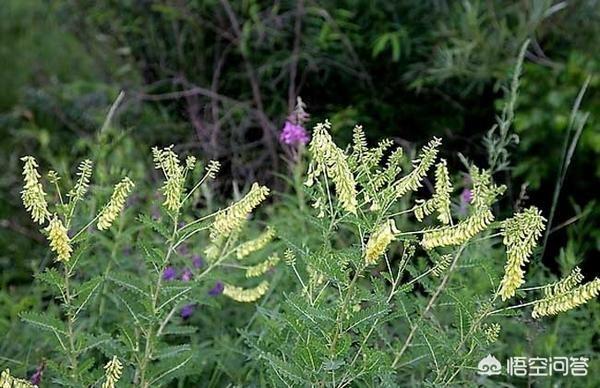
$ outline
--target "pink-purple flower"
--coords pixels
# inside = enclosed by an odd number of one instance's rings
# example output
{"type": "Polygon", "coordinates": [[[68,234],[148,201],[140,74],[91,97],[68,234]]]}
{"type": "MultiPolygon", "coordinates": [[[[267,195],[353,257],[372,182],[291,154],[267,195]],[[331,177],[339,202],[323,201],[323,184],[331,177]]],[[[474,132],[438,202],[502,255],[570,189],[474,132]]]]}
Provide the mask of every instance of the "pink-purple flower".
{"type": "Polygon", "coordinates": [[[185,282],[187,282],[191,280],[193,276],[193,274],[191,270],[187,268],[185,268],[181,276],[181,280],[185,282]]]}
{"type": "Polygon", "coordinates": [[[33,384],[39,386],[41,383],[45,366],[44,362],[36,368],[36,370],[32,376],[31,375],[30,382],[33,384]]]}
{"type": "Polygon", "coordinates": [[[310,138],[309,134],[303,126],[298,124],[295,124],[289,121],[286,121],[280,135],[280,141],[284,144],[288,145],[297,146],[301,144],[305,145],[309,142],[310,138]]]}

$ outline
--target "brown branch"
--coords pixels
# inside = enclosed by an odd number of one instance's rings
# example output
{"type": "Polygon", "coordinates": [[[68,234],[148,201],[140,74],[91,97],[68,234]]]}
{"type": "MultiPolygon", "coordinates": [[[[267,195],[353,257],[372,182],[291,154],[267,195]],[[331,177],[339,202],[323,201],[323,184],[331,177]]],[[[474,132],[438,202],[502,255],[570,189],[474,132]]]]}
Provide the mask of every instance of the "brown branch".
{"type": "MultiPolygon", "coordinates": [[[[258,79],[249,59],[243,49],[240,48],[240,53],[242,57],[250,84],[255,105],[257,109],[256,112],[257,118],[263,130],[263,138],[269,150],[275,171],[277,171],[279,162],[277,155],[274,139],[275,135],[275,127],[270,121],[265,113],[258,79]]],[[[241,39],[242,35],[237,18],[228,0],[220,0],[221,3],[230,21],[232,27],[237,38],[238,46],[241,39]]]]}

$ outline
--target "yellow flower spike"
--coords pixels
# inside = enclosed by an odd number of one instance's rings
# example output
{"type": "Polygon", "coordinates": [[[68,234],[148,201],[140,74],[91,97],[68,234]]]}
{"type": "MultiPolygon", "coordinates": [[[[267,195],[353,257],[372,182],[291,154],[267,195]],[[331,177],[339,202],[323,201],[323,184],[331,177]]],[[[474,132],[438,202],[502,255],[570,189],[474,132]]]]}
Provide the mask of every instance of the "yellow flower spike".
{"type": "Polygon", "coordinates": [[[6,369],[0,373],[0,388],[37,388],[37,386],[28,381],[24,379],[19,379],[12,376],[9,369],[6,369]]]}
{"type": "Polygon", "coordinates": [[[438,220],[444,224],[448,224],[451,223],[451,218],[450,207],[451,203],[450,199],[450,195],[452,191],[452,185],[450,181],[446,160],[443,159],[437,164],[435,174],[436,179],[435,184],[435,193],[434,197],[435,201],[435,207],[438,214],[438,220]]]}
{"type": "Polygon", "coordinates": [[[89,186],[89,181],[91,177],[92,173],[93,164],[91,160],[87,159],[79,163],[77,175],[78,179],[74,187],[67,195],[75,202],[82,200],[88,190],[89,186]]]}
{"type": "Polygon", "coordinates": [[[440,257],[438,261],[435,263],[435,267],[432,270],[432,274],[436,277],[440,277],[449,267],[451,263],[453,258],[452,255],[448,254],[440,257]]]}
{"type": "Polygon", "coordinates": [[[571,290],[575,287],[579,285],[583,279],[583,276],[579,267],[575,267],[568,276],[555,283],[551,284],[544,288],[544,293],[546,298],[555,296],[559,294],[565,293],[571,290]]]}
{"type": "Polygon", "coordinates": [[[156,169],[162,170],[165,177],[165,182],[162,187],[161,190],[165,198],[163,205],[170,211],[174,212],[178,211],[181,206],[182,195],[184,188],[184,169],[181,165],[179,158],[176,153],[172,150],[173,145],[169,146],[169,147],[161,149],[154,147],[152,151],[156,169]]]}
{"type": "Polygon", "coordinates": [[[454,246],[459,245],[467,241],[485,229],[494,219],[493,213],[488,209],[484,209],[475,213],[466,219],[453,226],[433,229],[425,233],[422,238],[421,243],[424,249],[429,250],[437,247],[446,246],[454,246]]]}
{"type": "Polygon", "coordinates": [[[128,177],[125,177],[116,185],[109,201],[101,211],[98,219],[97,226],[99,230],[104,230],[110,228],[111,225],[124,208],[127,197],[135,185],[128,177]]]}
{"type": "Polygon", "coordinates": [[[57,261],[66,262],[70,260],[72,249],[67,231],[62,222],[55,214],[46,229],[51,250],[57,254],[57,261]]]}
{"type": "Polygon", "coordinates": [[[211,160],[206,167],[206,172],[209,178],[211,179],[215,179],[215,178],[218,173],[220,169],[220,165],[219,161],[211,160]]]}
{"type": "Polygon", "coordinates": [[[243,289],[245,288],[230,285],[225,283],[224,287],[223,294],[234,300],[239,302],[248,303],[253,302],[259,299],[268,291],[269,285],[269,281],[262,281],[259,285],[253,288],[243,289]]]}
{"type": "Polygon", "coordinates": [[[377,263],[378,259],[382,256],[389,245],[395,238],[395,235],[398,231],[393,220],[389,219],[378,227],[375,230],[370,237],[366,245],[364,257],[366,265],[371,265],[377,263]]]}
{"type": "Polygon", "coordinates": [[[270,241],[272,241],[275,235],[275,231],[272,227],[267,227],[266,231],[254,239],[246,242],[242,244],[237,248],[236,253],[238,259],[242,259],[246,257],[252,253],[260,250],[266,246],[270,241]]]}
{"type": "Polygon", "coordinates": [[[502,233],[504,237],[503,242],[507,249],[507,262],[505,266],[505,274],[501,282],[501,287],[499,293],[503,301],[515,295],[516,291],[524,282],[524,272],[522,268],[526,262],[528,262],[538,239],[542,234],[545,220],[538,209],[534,207],[530,207],[524,211],[513,216],[513,217],[502,222],[502,233]]]}
{"type": "Polygon", "coordinates": [[[534,308],[531,316],[535,319],[545,316],[550,316],[573,309],[584,304],[590,300],[597,297],[600,293],[600,279],[596,278],[596,279],[565,292],[559,293],[543,299],[534,304],[534,308]]]}
{"type": "Polygon", "coordinates": [[[247,268],[246,273],[246,278],[256,277],[260,276],[264,274],[279,263],[280,259],[277,254],[274,254],[262,262],[255,265],[247,268]]]}
{"type": "Polygon", "coordinates": [[[226,238],[233,233],[238,232],[242,227],[248,216],[260,203],[264,201],[269,193],[269,188],[262,186],[255,182],[246,196],[239,201],[228,208],[219,212],[216,216],[210,231],[210,240],[213,242],[218,242],[226,238]]]}
{"type": "Polygon", "coordinates": [[[498,338],[501,330],[501,328],[500,324],[496,323],[491,323],[493,324],[485,324],[482,328],[482,332],[488,344],[491,344],[497,341],[498,338]]]}
{"type": "Polygon", "coordinates": [[[105,381],[102,385],[102,388],[115,388],[115,385],[119,380],[121,378],[123,366],[116,356],[112,356],[114,357],[104,366],[105,372],[105,381]]]}
{"type": "Polygon", "coordinates": [[[39,181],[40,175],[37,170],[38,165],[35,159],[31,156],[26,156],[20,159],[24,162],[23,172],[22,173],[24,177],[24,186],[21,192],[21,198],[26,209],[30,214],[34,222],[42,225],[51,216],[48,210],[48,205],[45,198],[46,193],[43,191],[43,187],[39,181]]]}
{"type": "Polygon", "coordinates": [[[193,170],[196,164],[196,157],[189,155],[191,156],[187,156],[186,161],[185,159],[186,169],[191,170],[193,170]]]}
{"type": "Polygon", "coordinates": [[[407,175],[402,178],[395,184],[396,198],[400,198],[410,191],[417,191],[422,185],[422,181],[429,169],[434,163],[438,153],[438,148],[441,144],[441,139],[434,137],[421,151],[417,159],[413,160],[414,169],[407,175]]]}
{"type": "Polygon", "coordinates": [[[315,126],[312,139],[309,145],[309,150],[313,159],[309,167],[308,176],[306,183],[307,186],[311,186],[316,178],[323,174],[330,178],[333,182],[342,208],[350,213],[356,214],[357,202],[356,184],[347,162],[346,156],[342,150],[335,145],[328,131],[331,127],[330,122],[326,121],[324,123],[320,123],[315,126]]]}

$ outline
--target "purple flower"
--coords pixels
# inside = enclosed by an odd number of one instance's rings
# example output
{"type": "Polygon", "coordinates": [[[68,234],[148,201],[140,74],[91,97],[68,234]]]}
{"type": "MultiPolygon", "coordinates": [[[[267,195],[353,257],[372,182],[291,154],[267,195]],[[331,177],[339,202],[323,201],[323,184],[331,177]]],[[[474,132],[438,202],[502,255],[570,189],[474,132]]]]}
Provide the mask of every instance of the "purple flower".
{"type": "Polygon", "coordinates": [[[461,197],[461,202],[468,204],[472,201],[472,191],[469,189],[465,188],[461,194],[460,199],[461,197]]]}
{"type": "Polygon", "coordinates": [[[30,382],[35,385],[40,385],[43,376],[43,372],[45,367],[44,363],[41,363],[36,369],[36,370],[30,379],[30,382]]]}
{"type": "Polygon", "coordinates": [[[209,290],[208,294],[213,297],[222,294],[222,293],[224,289],[224,285],[221,281],[217,281],[214,286],[211,290],[209,290]]]}
{"type": "Polygon", "coordinates": [[[190,318],[193,313],[195,309],[195,305],[193,304],[189,304],[187,305],[186,305],[181,309],[180,314],[183,319],[187,319],[190,318]]]}
{"type": "Polygon", "coordinates": [[[303,126],[295,124],[289,121],[286,121],[284,126],[280,135],[280,140],[283,144],[290,145],[308,144],[310,138],[309,134],[303,126]]]}
{"type": "Polygon", "coordinates": [[[169,266],[165,268],[163,272],[163,280],[165,280],[167,281],[175,279],[176,275],[176,271],[174,267],[169,266]]]}
{"type": "Polygon", "coordinates": [[[177,251],[181,256],[185,256],[189,253],[189,249],[187,245],[186,244],[182,244],[178,249],[177,247],[177,251]]]}
{"type": "Polygon", "coordinates": [[[187,268],[185,268],[181,276],[181,280],[187,282],[191,280],[193,276],[193,274],[191,270],[187,268]]]}
{"type": "Polygon", "coordinates": [[[204,263],[202,257],[198,255],[194,255],[193,257],[192,255],[192,261],[194,268],[200,268],[204,266],[204,263]]]}
{"type": "Polygon", "coordinates": [[[466,188],[465,187],[460,196],[460,202],[459,213],[463,215],[467,214],[467,208],[468,204],[472,201],[472,190],[466,188]]]}

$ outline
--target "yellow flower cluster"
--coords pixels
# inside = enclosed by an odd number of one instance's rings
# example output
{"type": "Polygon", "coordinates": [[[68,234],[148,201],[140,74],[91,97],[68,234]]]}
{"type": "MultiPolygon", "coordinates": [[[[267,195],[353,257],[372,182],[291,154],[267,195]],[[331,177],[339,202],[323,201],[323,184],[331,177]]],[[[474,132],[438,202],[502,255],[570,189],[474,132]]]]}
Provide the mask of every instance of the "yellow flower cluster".
{"type": "Polygon", "coordinates": [[[21,195],[23,203],[27,211],[31,214],[33,221],[39,224],[43,224],[46,220],[50,218],[50,214],[48,210],[48,206],[45,197],[45,193],[39,179],[41,177],[37,170],[38,165],[35,159],[31,156],[26,156],[20,159],[24,162],[23,172],[22,173],[24,177],[24,186],[21,195]]]}
{"type": "Polygon", "coordinates": [[[191,156],[187,156],[185,161],[186,167],[184,167],[188,170],[193,170],[196,164],[196,157],[189,155],[191,156]]]}
{"type": "Polygon", "coordinates": [[[546,298],[552,297],[556,295],[565,293],[569,291],[581,283],[583,276],[579,267],[575,267],[568,276],[555,283],[551,284],[544,288],[544,293],[546,298]]]}
{"type": "Polygon", "coordinates": [[[242,259],[252,253],[262,249],[274,238],[275,234],[275,230],[271,227],[267,227],[266,231],[254,239],[246,242],[240,245],[237,249],[236,255],[238,259],[242,259]]]}
{"type": "Polygon", "coordinates": [[[558,293],[543,299],[534,304],[532,315],[533,319],[545,316],[550,316],[573,309],[600,295],[600,279],[597,278],[587,283],[566,291],[558,293]]]}
{"type": "Polygon", "coordinates": [[[501,330],[501,326],[497,323],[492,323],[494,324],[485,324],[482,328],[482,332],[488,344],[491,344],[497,341],[498,338],[501,330]]]}
{"type": "Polygon", "coordinates": [[[472,196],[472,205],[476,210],[486,208],[492,205],[496,199],[496,197],[503,194],[507,187],[503,185],[499,186],[493,183],[491,173],[487,170],[482,170],[473,165],[470,169],[469,174],[473,183],[472,196]]]}
{"type": "Polygon", "coordinates": [[[72,249],[67,231],[62,222],[55,214],[46,229],[51,250],[57,254],[57,261],[66,262],[70,260],[72,249]]]}
{"type": "Polygon", "coordinates": [[[332,179],[342,208],[348,212],[356,214],[357,202],[356,184],[347,162],[346,156],[342,150],[335,145],[328,131],[331,127],[330,122],[326,121],[324,123],[320,123],[314,128],[313,137],[309,145],[309,150],[313,159],[309,167],[308,176],[306,183],[307,186],[311,186],[316,178],[323,174],[332,179]]]}
{"type": "Polygon", "coordinates": [[[371,265],[377,263],[378,259],[382,256],[389,245],[395,238],[395,234],[398,233],[393,219],[389,219],[375,229],[375,230],[371,235],[368,241],[365,250],[364,257],[366,265],[371,265]]]}
{"type": "Polygon", "coordinates": [[[464,220],[453,226],[437,228],[429,231],[424,234],[421,241],[423,248],[427,250],[442,246],[452,246],[459,245],[467,241],[488,227],[490,223],[494,221],[494,216],[490,208],[496,197],[504,192],[505,186],[498,186],[493,183],[489,172],[485,170],[480,170],[474,166],[470,169],[470,175],[473,182],[473,187],[472,214],[464,220]]]}
{"type": "Polygon", "coordinates": [[[269,287],[269,281],[262,281],[259,285],[253,288],[246,289],[239,287],[226,284],[224,286],[223,294],[236,301],[241,302],[247,303],[256,301],[264,295],[267,291],[269,287]]]}
{"type": "Polygon", "coordinates": [[[414,212],[416,218],[419,222],[423,220],[424,217],[434,212],[434,210],[438,212],[438,220],[444,224],[449,224],[451,221],[450,204],[451,206],[450,196],[452,189],[446,162],[443,158],[437,165],[435,175],[436,179],[435,184],[435,192],[432,198],[426,201],[421,200],[417,202],[418,205],[414,212]]]}
{"type": "Polygon", "coordinates": [[[214,179],[218,173],[220,169],[220,162],[211,159],[206,167],[206,171],[209,178],[214,179]]]}
{"type": "Polygon", "coordinates": [[[493,213],[488,209],[484,209],[474,213],[466,219],[453,226],[433,229],[425,233],[422,238],[421,243],[424,249],[429,250],[442,246],[452,246],[459,245],[467,241],[477,234],[487,228],[494,219],[493,213]]]}
{"type": "Polygon", "coordinates": [[[296,260],[296,256],[295,255],[291,249],[287,248],[284,252],[284,260],[285,264],[291,266],[295,265],[296,260]]]}
{"type": "Polygon", "coordinates": [[[99,230],[104,230],[109,228],[122,210],[124,208],[126,199],[133,188],[134,184],[128,177],[124,177],[115,187],[109,201],[101,211],[98,220],[97,226],[99,230]]]}
{"type": "Polygon", "coordinates": [[[260,276],[264,274],[273,267],[279,263],[280,259],[277,254],[274,254],[262,262],[255,265],[247,268],[246,273],[246,278],[256,277],[260,276]]]}
{"type": "Polygon", "coordinates": [[[360,160],[362,155],[368,151],[368,145],[365,133],[361,125],[356,125],[353,130],[353,141],[352,158],[356,161],[360,160]]]}
{"type": "Polygon", "coordinates": [[[169,210],[173,212],[178,211],[181,206],[181,199],[184,187],[184,169],[181,165],[178,155],[173,150],[173,144],[171,146],[161,149],[154,147],[152,151],[156,169],[162,170],[165,177],[165,182],[161,189],[165,198],[163,205],[169,210]]]}
{"type": "Polygon", "coordinates": [[[373,178],[372,189],[376,191],[380,190],[384,185],[393,181],[396,176],[400,173],[402,169],[400,164],[402,160],[403,156],[403,148],[398,147],[391,153],[387,160],[386,167],[383,171],[379,173],[373,178]]]}
{"type": "Polygon", "coordinates": [[[440,257],[440,259],[436,262],[435,266],[432,271],[433,275],[437,277],[439,277],[447,270],[450,265],[452,261],[452,255],[448,254],[440,257]]]}
{"type": "Polygon", "coordinates": [[[396,198],[400,198],[410,191],[417,191],[422,185],[422,181],[429,169],[434,163],[438,153],[438,148],[441,144],[441,139],[435,137],[420,151],[418,158],[412,161],[414,169],[408,174],[402,178],[396,183],[395,190],[396,198]]]}
{"type": "Polygon", "coordinates": [[[78,178],[76,183],[72,190],[68,194],[72,201],[76,202],[83,199],[83,198],[87,192],[89,185],[89,181],[91,177],[93,164],[91,160],[87,159],[80,163],[78,167],[78,171],[76,174],[78,178]]]}
{"type": "Polygon", "coordinates": [[[102,388],[115,388],[115,384],[118,382],[121,377],[123,368],[121,363],[116,356],[112,356],[114,357],[104,366],[105,372],[105,381],[102,385],[102,388]]]}
{"type": "Polygon", "coordinates": [[[210,238],[213,243],[219,242],[230,235],[239,231],[245,222],[248,216],[261,202],[265,200],[269,193],[269,189],[265,186],[261,186],[257,183],[253,183],[249,192],[243,198],[226,209],[222,210],[216,215],[210,231],[210,238]]]}
{"type": "Polygon", "coordinates": [[[536,207],[530,207],[524,211],[513,216],[513,217],[502,222],[503,243],[507,248],[507,262],[505,266],[505,273],[501,283],[500,293],[502,300],[506,300],[515,295],[516,291],[524,282],[524,271],[522,267],[529,260],[538,239],[541,235],[544,228],[544,223],[545,219],[541,216],[541,212],[536,207]]]}
{"type": "Polygon", "coordinates": [[[9,368],[0,373],[0,388],[37,388],[37,385],[35,385],[26,380],[22,379],[14,378],[16,377],[11,376],[9,368]]]}

